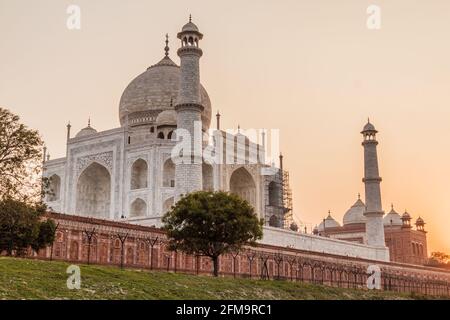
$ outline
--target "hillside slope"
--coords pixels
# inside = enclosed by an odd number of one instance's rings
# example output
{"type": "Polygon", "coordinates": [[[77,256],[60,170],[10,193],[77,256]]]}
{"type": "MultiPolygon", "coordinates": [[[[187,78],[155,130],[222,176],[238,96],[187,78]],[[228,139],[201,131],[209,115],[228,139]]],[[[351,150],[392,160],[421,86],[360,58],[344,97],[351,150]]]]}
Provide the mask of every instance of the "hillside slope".
{"type": "Polygon", "coordinates": [[[146,270],[121,270],[117,267],[80,265],[81,271],[81,290],[68,290],[66,282],[69,275],[65,272],[70,263],[32,260],[0,257],[0,299],[405,299],[424,298],[412,295],[389,292],[378,292],[363,290],[343,289],[303,283],[294,283],[286,281],[267,281],[225,278],[217,278],[160,272],[150,272],[146,270]]]}

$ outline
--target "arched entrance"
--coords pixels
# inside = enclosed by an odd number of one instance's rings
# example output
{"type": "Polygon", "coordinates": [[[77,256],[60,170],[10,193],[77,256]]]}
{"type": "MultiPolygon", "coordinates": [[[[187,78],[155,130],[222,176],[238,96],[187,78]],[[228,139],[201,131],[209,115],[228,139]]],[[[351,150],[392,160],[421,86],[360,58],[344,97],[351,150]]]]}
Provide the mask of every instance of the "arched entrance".
{"type": "Polygon", "coordinates": [[[164,214],[169,211],[174,203],[174,198],[172,197],[167,199],[164,202],[163,207],[163,211],[162,213],[164,214]]]}
{"type": "Polygon", "coordinates": [[[279,185],[274,181],[273,181],[269,183],[268,188],[269,202],[269,206],[281,207],[281,198],[282,197],[281,193],[281,189],[279,185]]]}
{"type": "Polygon", "coordinates": [[[252,176],[243,166],[232,173],[230,180],[230,192],[235,194],[239,196],[243,199],[247,201],[254,207],[256,207],[256,186],[252,176]]]}
{"type": "Polygon", "coordinates": [[[49,202],[56,201],[58,201],[60,198],[61,178],[57,175],[55,174],[49,178],[48,193],[47,198],[49,202]]]}
{"type": "Polygon", "coordinates": [[[213,191],[214,188],[213,183],[213,169],[212,165],[205,163],[203,163],[202,168],[203,188],[204,191],[213,191]]]}
{"type": "Polygon", "coordinates": [[[169,160],[166,160],[163,166],[163,187],[175,187],[175,166],[172,160],[168,159],[169,160]]]}
{"type": "Polygon", "coordinates": [[[91,164],[83,171],[78,180],[77,186],[76,209],[76,214],[87,215],[97,217],[108,217],[110,212],[111,184],[111,178],[107,169],[103,166],[95,162],[91,164]]]}
{"type": "Polygon", "coordinates": [[[147,162],[142,159],[137,159],[133,164],[131,170],[131,182],[130,184],[131,190],[146,188],[148,184],[147,181],[148,167],[147,162]]]}
{"type": "Polygon", "coordinates": [[[147,212],[147,205],[145,201],[139,198],[136,198],[131,205],[130,212],[130,217],[135,217],[146,216],[147,212]]]}

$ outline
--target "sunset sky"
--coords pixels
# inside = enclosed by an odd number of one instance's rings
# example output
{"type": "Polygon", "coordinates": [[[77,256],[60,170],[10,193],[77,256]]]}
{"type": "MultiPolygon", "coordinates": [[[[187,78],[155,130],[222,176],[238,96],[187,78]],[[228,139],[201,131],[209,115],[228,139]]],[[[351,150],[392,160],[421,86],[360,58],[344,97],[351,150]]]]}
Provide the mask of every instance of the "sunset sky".
{"type": "Polygon", "coordinates": [[[163,57],[164,37],[167,32],[170,36],[171,58],[178,63],[176,35],[191,14],[204,36],[201,46],[204,52],[201,62],[201,80],[211,98],[214,115],[220,109],[223,128],[280,128],[282,151],[285,157],[285,169],[289,170],[296,218],[310,227],[320,222],[329,211],[340,223],[345,212],[356,200],[359,192],[364,196],[362,138],[360,132],[369,117],[378,130],[380,171],[383,181],[381,185],[384,210],[389,211],[391,202],[401,214],[406,208],[415,220],[420,214],[427,223],[429,251],[450,251],[450,50],[450,0],[340,0],[281,0],[232,0],[222,1],[200,0],[183,1],[119,0],[0,0],[0,105],[18,114],[27,125],[40,131],[53,158],[65,156],[66,123],[70,120],[74,134],[87,125],[88,116],[98,131],[119,127],[118,107],[121,94],[132,79],[163,57]],[[66,9],[71,3],[81,7],[81,30],[68,30],[66,9]],[[372,4],[381,7],[381,30],[368,30],[366,8],[372,4]]]}

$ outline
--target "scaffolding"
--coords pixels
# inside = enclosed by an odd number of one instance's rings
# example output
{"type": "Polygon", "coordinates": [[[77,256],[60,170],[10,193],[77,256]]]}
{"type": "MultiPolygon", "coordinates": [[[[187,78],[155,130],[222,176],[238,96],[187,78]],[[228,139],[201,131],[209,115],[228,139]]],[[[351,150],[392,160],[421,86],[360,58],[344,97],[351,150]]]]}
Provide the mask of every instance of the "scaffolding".
{"type": "Polygon", "coordinates": [[[289,173],[286,171],[279,170],[271,179],[266,179],[265,184],[266,214],[266,221],[271,224],[270,218],[274,216],[278,218],[279,222],[277,226],[286,229],[290,229],[293,222],[294,222],[293,217],[292,192],[289,183],[289,173]],[[273,189],[271,194],[270,190],[271,184],[275,184],[273,189]]]}
{"type": "Polygon", "coordinates": [[[286,229],[290,229],[294,221],[293,218],[293,210],[292,193],[292,189],[290,188],[289,179],[289,172],[284,170],[281,172],[282,176],[282,201],[283,205],[284,223],[284,228],[286,229]]]}

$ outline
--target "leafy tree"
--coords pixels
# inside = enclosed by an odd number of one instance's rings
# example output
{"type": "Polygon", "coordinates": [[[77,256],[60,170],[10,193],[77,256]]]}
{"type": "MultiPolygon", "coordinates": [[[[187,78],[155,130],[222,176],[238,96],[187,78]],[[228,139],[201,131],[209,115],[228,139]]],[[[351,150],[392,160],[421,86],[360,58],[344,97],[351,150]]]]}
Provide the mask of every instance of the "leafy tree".
{"type": "Polygon", "coordinates": [[[41,249],[46,247],[54,242],[55,238],[56,226],[53,220],[47,219],[48,220],[41,221],[39,224],[39,230],[37,238],[35,239],[31,245],[32,249],[37,252],[41,249]]]}
{"type": "Polygon", "coordinates": [[[4,251],[9,255],[15,254],[19,256],[24,254],[29,247],[36,251],[49,245],[53,242],[56,227],[52,220],[41,219],[47,208],[41,204],[31,204],[10,198],[0,199],[0,253],[4,251]]]}
{"type": "Polygon", "coordinates": [[[42,183],[40,178],[42,153],[42,147],[43,143],[37,131],[27,128],[24,124],[20,123],[20,118],[6,109],[0,107],[0,200],[7,198],[12,198],[19,199],[23,201],[39,201],[41,197],[42,183]]]}
{"type": "Polygon", "coordinates": [[[429,260],[429,264],[434,265],[445,265],[449,263],[450,255],[443,252],[432,252],[429,260]]]}
{"type": "Polygon", "coordinates": [[[262,238],[262,227],[263,221],[258,219],[255,214],[254,209],[249,203],[236,195],[221,191],[213,192],[199,191],[187,195],[180,199],[163,218],[164,228],[169,238],[169,249],[178,250],[190,254],[196,254],[210,257],[213,262],[214,276],[218,276],[218,260],[220,255],[238,250],[245,245],[255,245],[255,241],[262,238]]]}

